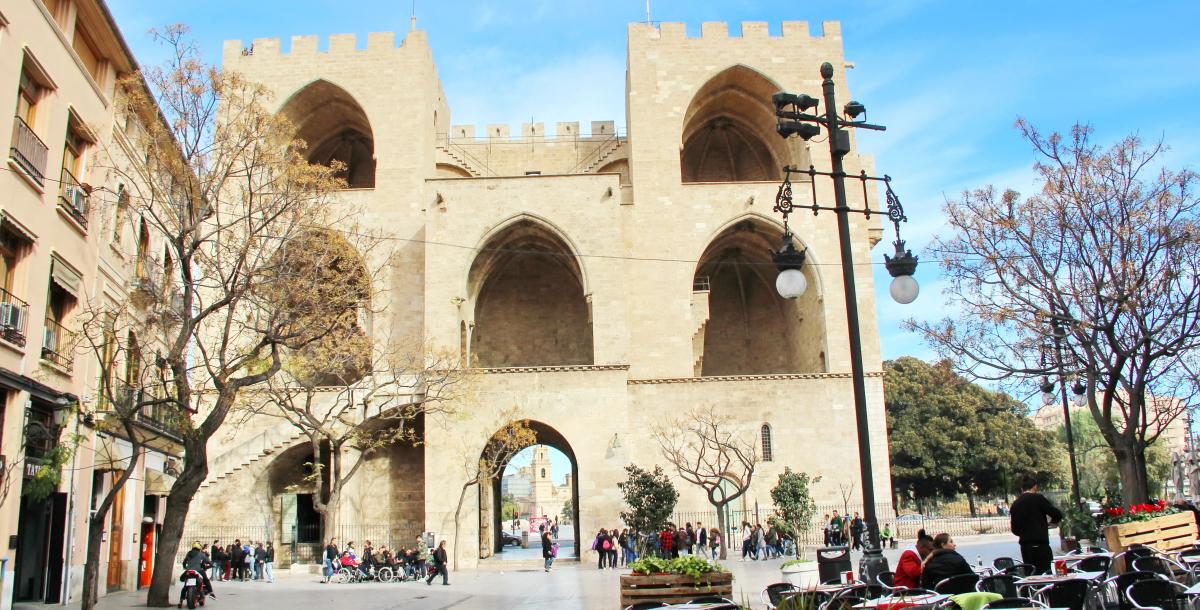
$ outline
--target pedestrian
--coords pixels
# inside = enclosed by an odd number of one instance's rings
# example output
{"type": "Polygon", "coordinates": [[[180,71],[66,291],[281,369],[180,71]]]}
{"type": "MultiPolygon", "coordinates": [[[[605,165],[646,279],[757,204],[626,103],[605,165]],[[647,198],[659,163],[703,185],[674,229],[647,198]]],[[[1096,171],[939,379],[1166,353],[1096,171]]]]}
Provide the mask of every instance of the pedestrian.
{"type": "Polygon", "coordinates": [[[224,559],[224,569],[223,580],[228,581],[232,578],[233,572],[233,552],[235,548],[235,544],[231,543],[226,548],[223,555],[224,559]]]}
{"type": "Polygon", "coordinates": [[[1058,524],[1063,518],[1063,513],[1041,494],[1038,481],[1033,476],[1027,476],[1022,479],[1021,493],[1013,502],[1010,509],[1010,526],[1012,533],[1018,537],[1023,562],[1034,566],[1037,574],[1049,574],[1053,555],[1049,542],[1047,520],[1052,524],[1058,524]]]}
{"type": "Polygon", "coordinates": [[[209,555],[211,563],[210,574],[210,581],[215,580],[219,581],[222,579],[224,562],[222,558],[224,553],[223,549],[219,544],[219,540],[214,540],[209,550],[209,555]]]}
{"type": "Polygon", "coordinates": [[[862,536],[864,532],[864,523],[856,510],[850,525],[850,530],[852,538],[852,549],[855,550],[862,548],[862,536]]]}
{"type": "Polygon", "coordinates": [[[830,516],[827,512],[823,517],[822,521],[823,525],[823,544],[827,547],[831,546],[831,539],[830,516]]]}
{"type": "Polygon", "coordinates": [[[425,538],[419,534],[416,538],[417,542],[414,556],[415,560],[414,570],[418,577],[423,578],[426,576],[427,564],[427,560],[430,550],[425,538]]]}
{"type": "Polygon", "coordinates": [[[615,527],[609,530],[609,540],[610,544],[609,555],[609,569],[615,569],[618,567],[619,547],[619,530],[615,527]]]}
{"type": "Polygon", "coordinates": [[[754,559],[757,560],[761,557],[764,561],[768,559],[768,550],[764,530],[761,524],[755,524],[754,551],[754,559]]]}
{"type": "Polygon", "coordinates": [[[766,553],[772,558],[776,557],[780,554],[779,547],[779,537],[775,527],[768,524],[767,530],[765,535],[766,541],[766,553]]]}
{"type": "Polygon", "coordinates": [[[551,541],[551,533],[547,531],[543,531],[541,538],[542,553],[544,560],[544,571],[549,572],[555,558],[556,554],[555,544],[551,541]]]}
{"type": "Polygon", "coordinates": [[[433,579],[440,573],[442,577],[444,586],[448,586],[447,555],[445,548],[446,541],[443,538],[439,543],[432,556],[433,562],[433,568],[426,580],[427,585],[431,585],[433,579]]]}
{"type": "Polygon", "coordinates": [[[551,534],[554,539],[557,539],[559,534],[559,525],[557,517],[556,517],[553,524],[551,528],[551,534]]]}
{"type": "Polygon", "coordinates": [[[245,581],[250,579],[253,577],[254,555],[254,550],[248,541],[242,548],[242,568],[243,568],[241,580],[245,581]]]}
{"type": "Polygon", "coordinates": [[[607,531],[602,527],[598,532],[592,544],[592,550],[596,552],[598,557],[598,569],[602,570],[605,569],[608,555],[606,545],[608,544],[607,539],[607,531]]]}
{"type": "Polygon", "coordinates": [[[672,526],[669,524],[660,534],[658,540],[660,553],[663,558],[670,558],[674,547],[672,526]]]}
{"type": "Polygon", "coordinates": [[[627,529],[622,529],[617,540],[620,551],[621,566],[623,567],[628,565],[629,559],[629,553],[628,549],[629,537],[627,529]]]}
{"type": "Polygon", "coordinates": [[[324,578],[322,582],[327,583],[338,568],[338,561],[340,556],[336,537],[332,537],[326,546],[323,557],[324,578]]]}
{"type": "Polygon", "coordinates": [[[711,556],[714,560],[718,558],[722,541],[722,535],[719,529],[713,529],[709,535],[709,540],[711,551],[711,556]]]}
{"type": "Polygon", "coordinates": [[[694,555],[694,546],[696,541],[695,532],[691,523],[687,522],[685,527],[686,537],[686,547],[688,555],[694,555]]]}
{"type": "Polygon", "coordinates": [[[708,554],[708,532],[701,522],[697,521],[696,525],[697,531],[696,545],[701,555],[704,556],[708,554]]]}
{"type": "Polygon", "coordinates": [[[833,510],[833,515],[829,523],[830,535],[830,545],[835,546],[842,546],[842,520],[837,510],[833,510]]]}
{"type": "Polygon", "coordinates": [[[266,560],[266,550],[261,541],[256,544],[254,551],[254,580],[260,581],[264,579],[263,573],[266,560]]]}
{"type": "Polygon", "coordinates": [[[244,568],[244,563],[245,555],[243,546],[240,539],[235,539],[231,549],[230,557],[230,561],[232,565],[231,573],[230,577],[234,580],[241,580],[244,568]]]}
{"type": "Polygon", "coordinates": [[[753,544],[753,536],[754,532],[748,521],[743,521],[741,529],[742,535],[742,560],[745,561],[747,557],[751,556],[753,544]]]}
{"type": "Polygon", "coordinates": [[[688,546],[688,538],[686,528],[678,528],[674,533],[674,552],[672,556],[673,558],[677,558],[684,554],[688,546]]]}
{"type": "Polygon", "coordinates": [[[275,553],[272,542],[268,541],[265,548],[264,567],[264,575],[268,583],[274,583],[273,572],[274,553],[275,553]]]}

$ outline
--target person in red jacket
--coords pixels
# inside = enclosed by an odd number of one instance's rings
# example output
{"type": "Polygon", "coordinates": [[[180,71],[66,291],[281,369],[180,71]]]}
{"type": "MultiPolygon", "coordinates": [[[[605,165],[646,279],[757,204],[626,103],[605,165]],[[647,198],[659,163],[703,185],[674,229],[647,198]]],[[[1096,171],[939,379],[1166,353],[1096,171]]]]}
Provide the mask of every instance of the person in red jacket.
{"type": "Polygon", "coordinates": [[[908,549],[904,551],[899,559],[894,575],[893,585],[897,587],[918,588],[920,584],[923,560],[931,551],[933,547],[933,539],[922,529],[918,533],[915,549],[908,549]]]}

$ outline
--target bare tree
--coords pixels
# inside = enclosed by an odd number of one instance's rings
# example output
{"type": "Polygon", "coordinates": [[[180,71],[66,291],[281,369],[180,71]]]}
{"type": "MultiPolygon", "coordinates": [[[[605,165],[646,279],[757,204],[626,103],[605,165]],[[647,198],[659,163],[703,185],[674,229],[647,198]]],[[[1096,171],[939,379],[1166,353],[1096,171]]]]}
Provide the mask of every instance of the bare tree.
{"type": "Polygon", "coordinates": [[[499,430],[486,441],[482,452],[477,460],[469,451],[464,456],[465,481],[462,485],[454,516],[453,566],[456,571],[459,565],[458,554],[459,549],[461,513],[465,503],[467,493],[471,487],[480,487],[491,482],[502,474],[510,459],[518,452],[537,443],[537,435],[525,419],[518,420],[510,419],[515,410],[510,409],[500,413],[498,420],[505,422],[499,430]]]}
{"type": "Polygon", "coordinates": [[[108,524],[108,514],[117,496],[136,472],[145,448],[168,435],[179,434],[181,423],[180,414],[169,398],[169,377],[165,368],[147,360],[147,351],[156,347],[157,321],[142,308],[127,301],[110,308],[107,304],[89,303],[81,315],[80,350],[95,358],[100,365],[101,375],[96,399],[96,412],[92,414],[94,430],[123,437],[130,445],[130,458],[101,454],[101,449],[113,450],[93,436],[94,468],[111,468],[114,473],[111,484],[89,513],[81,606],[85,610],[96,607],[98,575],[103,538],[108,524]]]}
{"type": "Polygon", "coordinates": [[[847,483],[838,483],[839,492],[843,501],[843,515],[850,515],[849,506],[849,502],[853,495],[856,484],[853,480],[847,483]]]}
{"type": "Polygon", "coordinates": [[[332,205],[330,195],[343,184],[336,176],[339,168],[310,165],[303,156],[304,143],[294,139],[295,130],[284,117],[270,111],[271,97],[264,88],[204,63],[181,25],[154,34],[169,52],[166,63],[123,81],[123,110],[143,119],[132,145],[145,153],[146,167],[131,169],[115,164],[111,171],[127,175],[129,218],[144,222],[167,245],[162,263],[165,288],[154,308],[164,347],[154,360],[162,371],[165,403],[180,417],[184,454],[181,472],[169,492],[148,599],[149,606],[168,605],[176,555],[192,498],[208,474],[208,440],[221,428],[243,389],[264,383],[281,369],[285,351],[301,349],[337,327],[305,323],[315,319],[335,319],[356,308],[362,295],[339,284],[341,253],[335,248],[314,247],[324,242],[317,229],[341,223],[333,214],[353,215],[353,211],[332,205]]]}
{"type": "Polygon", "coordinates": [[[753,439],[744,438],[736,432],[733,420],[710,407],[693,411],[668,425],[655,431],[654,436],[667,460],[683,480],[699,487],[704,491],[709,502],[716,510],[719,530],[723,533],[720,555],[721,560],[727,558],[727,528],[725,507],[746,493],[750,486],[758,460],[757,449],[753,439]]]}
{"type": "Polygon", "coordinates": [[[1133,135],[1104,150],[1091,142],[1091,128],[1077,124],[1069,135],[1044,135],[1022,120],[1017,126],[1041,159],[1035,165],[1040,191],[1027,199],[1012,190],[1001,192],[989,186],[947,203],[945,209],[952,232],[932,243],[949,281],[946,291],[955,316],[935,323],[908,322],[942,353],[975,377],[1029,386],[1039,377],[1056,375],[1059,365],[1085,385],[1087,405],[1117,463],[1126,502],[1147,502],[1146,449],[1190,404],[1197,391],[1195,356],[1200,345],[1200,233],[1194,171],[1161,169],[1162,142],[1146,145],[1133,135]]]}
{"type": "Polygon", "coordinates": [[[311,472],[304,481],[313,488],[313,507],[321,516],[325,538],[337,531],[339,506],[342,490],[370,457],[398,444],[420,444],[419,419],[431,414],[454,414],[457,401],[463,396],[469,373],[460,367],[458,353],[438,356],[420,344],[411,345],[386,339],[374,342],[362,335],[336,333],[287,358],[281,372],[267,381],[265,390],[245,416],[261,414],[281,418],[302,432],[311,446],[311,472]],[[328,471],[322,458],[323,452],[328,456],[328,471]]]}

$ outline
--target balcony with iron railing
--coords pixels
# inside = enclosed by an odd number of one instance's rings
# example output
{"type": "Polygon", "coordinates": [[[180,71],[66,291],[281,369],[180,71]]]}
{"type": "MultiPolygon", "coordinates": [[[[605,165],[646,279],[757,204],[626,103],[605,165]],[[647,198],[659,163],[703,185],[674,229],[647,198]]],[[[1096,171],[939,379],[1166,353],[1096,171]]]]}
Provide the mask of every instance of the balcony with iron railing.
{"type": "Polygon", "coordinates": [[[0,287],[0,337],[12,344],[22,347],[26,344],[26,328],[29,308],[26,302],[16,297],[4,289],[0,287]]]}
{"type": "Polygon", "coordinates": [[[66,371],[71,371],[73,363],[73,358],[70,351],[74,335],[54,319],[48,317],[45,321],[44,337],[41,356],[42,359],[66,371]]]}
{"type": "Polygon", "coordinates": [[[40,186],[44,185],[48,148],[25,121],[19,116],[15,116],[13,133],[10,151],[10,157],[15,164],[36,183],[40,186]]]}
{"type": "Polygon", "coordinates": [[[132,416],[132,422],[158,435],[177,441],[182,441],[182,418],[178,409],[173,402],[162,400],[159,392],[135,387],[124,381],[115,380],[110,382],[112,386],[111,399],[113,410],[122,417],[132,416]]]}
{"type": "Polygon", "coordinates": [[[85,229],[87,228],[88,194],[73,174],[63,167],[58,200],[58,207],[85,229]]]}

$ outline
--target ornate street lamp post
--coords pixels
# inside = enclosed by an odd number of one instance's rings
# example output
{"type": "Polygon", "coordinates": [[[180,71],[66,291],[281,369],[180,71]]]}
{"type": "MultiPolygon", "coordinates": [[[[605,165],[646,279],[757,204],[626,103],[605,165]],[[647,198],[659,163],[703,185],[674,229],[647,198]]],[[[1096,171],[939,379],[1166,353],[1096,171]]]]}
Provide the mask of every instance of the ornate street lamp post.
{"type": "MultiPolygon", "coordinates": [[[[1079,507],[1081,502],[1079,479],[1072,428],[1066,375],[1063,367],[1062,344],[1067,338],[1067,329],[1064,325],[1064,321],[1070,322],[1069,318],[1065,320],[1057,316],[1052,316],[1050,322],[1055,348],[1056,364],[1061,390],[1061,397],[1072,481],[1072,498],[1074,506],[1079,507]]],[[[1051,383],[1048,377],[1044,377],[1041,389],[1043,394],[1043,404],[1048,406],[1053,403],[1056,397],[1055,384],[1051,383]]],[[[1086,392],[1087,388],[1078,379],[1071,390],[1074,396],[1072,402],[1077,406],[1083,406],[1087,400],[1086,392]]]]}
{"type": "Polygon", "coordinates": [[[864,208],[854,210],[848,206],[843,158],[850,150],[848,127],[883,131],[885,127],[856,120],[867,111],[861,103],[852,100],[842,109],[846,119],[838,116],[832,65],[826,61],[821,67],[824,114],[808,113],[823,102],[806,94],[778,93],[772,97],[778,120],[777,131],[783,138],[798,135],[806,141],[819,134],[822,125],[827,132],[832,166],[830,172],[818,171],[811,165],[806,171],[786,166],[774,209],[783,215],[785,228],[782,247],[773,259],[780,272],[776,283],[778,292],[787,299],[802,295],[807,285],[800,270],[805,258],[803,250],[796,250],[788,224],[788,216],[793,210],[791,174],[808,175],[812,184],[812,204],[804,207],[816,214],[823,210],[835,212],[838,220],[843,285],[845,296],[864,514],[867,534],[864,553],[860,566],[860,576],[867,582],[872,582],[875,575],[889,568],[880,548],[879,527],[876,510],[861,342],[849,216],[851,212],[869,217],[878,212],[868,208],[867,182],[882,181],[886,186],[887,214],[896,229],[895,257],[884,256],[886,267],[894,279],[890,289],[892,297],[901,304],[911,303],[918,295],[919,287],[913,277],[918,259],[907,249],[899,233],[900,222],[908,221],[899,200],[890,187],[890,177],[872,177],[863,172],[850,178],[860,181],[863,191],[864,208]],[[833,207],[819,205],[814,181],[817,176],[831,177],[834,187],[835,203],[833,207]]]}

